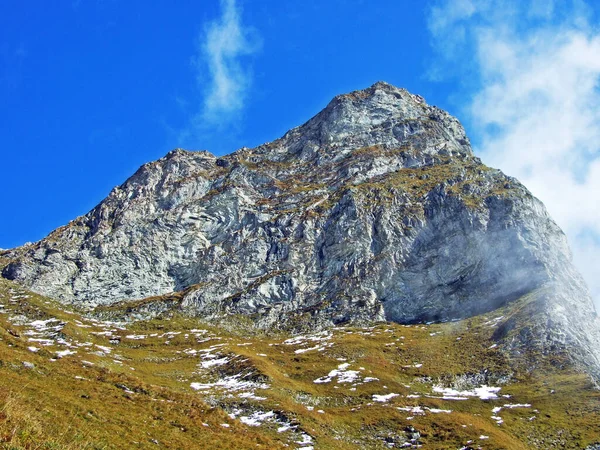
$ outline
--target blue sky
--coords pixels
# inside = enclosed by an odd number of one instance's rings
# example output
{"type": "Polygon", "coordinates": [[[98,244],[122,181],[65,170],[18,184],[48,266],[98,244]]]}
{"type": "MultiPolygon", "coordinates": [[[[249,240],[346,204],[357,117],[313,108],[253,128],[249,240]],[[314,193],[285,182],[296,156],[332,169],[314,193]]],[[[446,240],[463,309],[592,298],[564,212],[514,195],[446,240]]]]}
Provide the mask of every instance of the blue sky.
{"type": "Polygon", "coordinates": [[[600,247],[600,102],[600,29],[596,3],[579,0],[485,0],[375,1],[343,0],[288,2],[265,0],[145,1],[84,0],[4,2],[0,3],[0,128],[3,192],[0,213],[0,247],[7,248],[38,240],[53,229],[90,210],[143,163],[164,156],[171,148],[205,149],[219,155],[272,140],[314,115],[336,94],[366,87],[380,79],[404,87],[459,117],[484,161],[520,178],[542,200],[568,235],[578,263],[598,299],[600,290],[600,270],[596,260],[600,247]]]}
{"type": "Polygon", "coordinates": [[[368,2],[353,1],[309,2],[300,7],[297,2],[264,1],[240,3],[240,24],[252,45],[252,52],[238,58],[250,83],[242,94],[244,107],[203,123],[204,104],[212,79],[202,47],[211,21],[218,21],[224,11],[219,1],[127,2],[106,0],[73,2],[2,2],[0,8],[0,127],[4,186],[10,193],[3,196],[0,226],[0,247],[7,248],[40,239],[55,228],[90,210],[145,162],[162,157],[172,148],[205,149],[220,155],[275,139],[291,127],[301,124],[324,107],[333,95],[365,87],[381,79],[445,102],[444,84],[430,83],[424,76],[430,50],[425,11],[393,5],[402,2],[390,1],[371,8],[368,2]]]}

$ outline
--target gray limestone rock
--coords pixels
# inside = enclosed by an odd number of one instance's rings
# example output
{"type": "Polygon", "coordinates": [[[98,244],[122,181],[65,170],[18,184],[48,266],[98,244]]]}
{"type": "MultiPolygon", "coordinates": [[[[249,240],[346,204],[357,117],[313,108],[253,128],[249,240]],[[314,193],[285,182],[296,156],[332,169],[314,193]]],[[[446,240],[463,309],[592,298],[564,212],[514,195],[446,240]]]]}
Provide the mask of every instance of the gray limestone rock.
{"type": "Polygon", "coordinates": [[[600,366],[600,326],[586,286],[572,264],[565,236],[547,213],[543,205],[516,180],[484,165],[472,152],[468,138],[458,120],[407,91],[381,82],[369,88],[334,98],[326,108],[302,126],[290,130],[281,138],[253,149],[243,148],[220,159],[207,152],[172,151],[160,160],[146,164],[89,213],[54,231],[42,241],[1,253],[7,263],[1,274],[45,295],[62,301],[91,307],[182,291],[178,309],[211,320],[234,314],[249,317],[258,328],[284,327],[296,322],[316,326],[389,320],[400,322],[443,321],[474,316],[530,296],[529,305],[505,322],[498,336],[514,354],[522,351],[522,345],[537,345],[544,349],[559,347],[571,353],[575,361],[597,374],[600,366]],[[515,326],[522,332],[515,338],[515,326]]]}

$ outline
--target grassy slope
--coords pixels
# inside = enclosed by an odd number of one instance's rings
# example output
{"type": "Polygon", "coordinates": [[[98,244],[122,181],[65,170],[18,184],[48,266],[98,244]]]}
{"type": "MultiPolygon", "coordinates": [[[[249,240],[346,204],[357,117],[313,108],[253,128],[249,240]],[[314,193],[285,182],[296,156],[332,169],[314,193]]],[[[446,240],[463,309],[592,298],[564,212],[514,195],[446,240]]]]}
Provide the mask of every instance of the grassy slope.
{"type": "Polygon", "coordinates": [[[0,370],[0,447],[5,448],[285,448],[308,448],[308,434],[317,449],[386,448],[407,443],[430,449],[462,448],[509,449],[548,448],[581,448],[600,439],[600,396],[584,374],[541,366],[534,371],[518,370],[490,343],[497,324],[493,318],[509,312],[504,311],[459,322],[409,326],[382,324],[373,328],[339,328],[330,333],[285,342],[290,336],[243,336],[243,330],[233,334],[189,319],[175,318],[128,324],[124,330],[112,324],[89,321],[9,282],[0,282],[0,370]],[[454,386],[463,390],[487,383],[501,388],[496,399],[443,400],[433,386],[454,386]],[[243,388],[214,386],[195,391],[191,383],[214,383],[222,380],[251,383],[243,388]],[[272,412],[259,426],[245,426],[239,419],[272,412]],[[55,317],[66,324],[51,337],[56,321],[36,327],[31,322],[55,317]],[[334,370],[342,373],[323,383],[314,383],[334,370]],[[375,401],[373,395],[398,394],[383,402],[375,401]],[[356,380],[342,382],[348,372],[355,371],[356,380]],[[48,347],[30,339],[51,338],[48,347]],[[531,404],[527,407],[505,408],[505,404],[531,404]],[[57,353],[69,349],[75,353],[57,358],[57,353]],[[501,425],[491,416],[502,417],[501,425]],[[503,408],[494,415],[492,407],[503,408]],[[260,399],[242,398],[251,394],[260,399]],[[28,347],[40,348],[34,354],[28,347]],[[378,378],[365,383],[365,377],[378,378]]]}

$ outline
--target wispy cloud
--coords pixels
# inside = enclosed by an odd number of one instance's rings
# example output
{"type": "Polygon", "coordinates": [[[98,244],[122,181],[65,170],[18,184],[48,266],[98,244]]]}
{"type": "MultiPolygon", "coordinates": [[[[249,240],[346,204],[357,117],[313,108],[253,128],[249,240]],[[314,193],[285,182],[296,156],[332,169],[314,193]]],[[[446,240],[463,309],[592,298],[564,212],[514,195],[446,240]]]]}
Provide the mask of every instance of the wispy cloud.
{"type": "Polygon", "coordinates": [[[496,0],[441,0],[430,9],[429,26],[441,62],[434,71],[435,76],[449,75],[470,78],[463,86],[464,104],[471,130],[484,161],[518,178],[545,203],[551,214],[567,234],[573,250],[576,264],[586,279],[598,306],[600,301],[600,217],[600,33],[597,26],[593,26],[594,12],[584,1],[496,0]]]}
{"type": "Polygon", "coordinates": [[[253,27],[242,23],[242,10],[236,0],[220,0],[220,15],[206,24],[199,36],[197,45],[198,51],[192,60],[200,96],[200,104],[188,100],[175,99],[190,118],[183,129],[176,129],[164,124],[180,147],[194,148],[213,142],[219,135],[217,148],[211,148],[211,151],[230,150],[239,129],[240,117],[245,108],[251,91],[253,78],[252,57],[260,50],[262,42],[260,36],[253,27]]]}
{"type": "Polygon", "coordinates": [[[260,40],[253,28],[243,25],[241,21],[241,9],[235,0],[221,0],[220,4],[222,11],[220,17],[207,24],[199,41],[199,55],[195,63],[198,70],[198,82],[203,87],[204,98],[202,110],[197,119],[212,124],[225,122],[231,119],[243,110],[252,82],[252,71],[248,57],[256,52],[260,46],[260,40]]]}

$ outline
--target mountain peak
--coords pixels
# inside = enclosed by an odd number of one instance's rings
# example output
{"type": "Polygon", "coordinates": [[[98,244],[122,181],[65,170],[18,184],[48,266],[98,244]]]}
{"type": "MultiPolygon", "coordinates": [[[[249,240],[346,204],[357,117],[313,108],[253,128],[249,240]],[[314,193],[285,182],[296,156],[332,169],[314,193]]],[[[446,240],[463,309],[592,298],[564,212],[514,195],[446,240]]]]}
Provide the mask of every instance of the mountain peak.
{"type": "Polygon", "coordinates": [[[473,156],[469,140],[464,129],[458,120],[446,112],[434,106],[428,105],[422,97],[387,83],[380,81],[367,88],[335,96],[324,109],[304,124],[289,131],[282,138],[253,150],[254,153],[270,153],[276,158],[291,156],[305,160],[322,160],[338,159],[357,149],[376,146],[388,149],[399,148],[409,149],[419,158],[440,154],[444,155],[473,156]]]}
{"type": "Polygon", "coordinates": [[[384,81],[378,81],[366,88],[338,95],[334,98],[341,98],[364,99],[368,98],[374,95],[378,95],[391,96],[396,98],[396,101],[392,101],[393,103],[397,103],[397,101],[415,101],[418,103],[425,103],[425,100],[420,96],[411,94],[408,90],[393,85],[384,81]]]}

